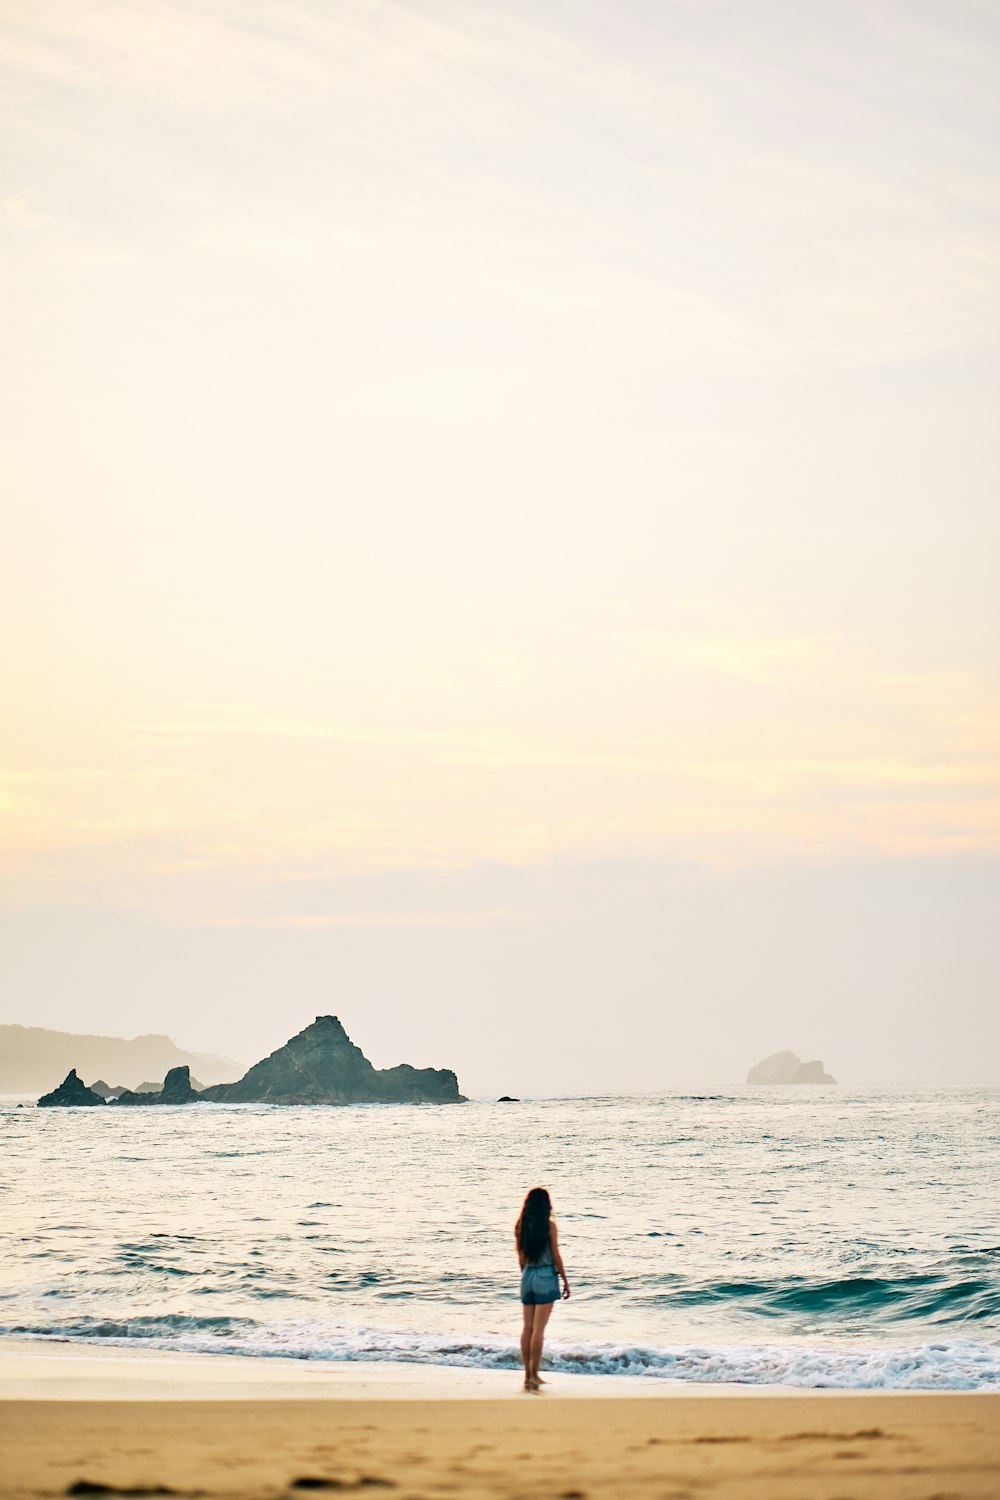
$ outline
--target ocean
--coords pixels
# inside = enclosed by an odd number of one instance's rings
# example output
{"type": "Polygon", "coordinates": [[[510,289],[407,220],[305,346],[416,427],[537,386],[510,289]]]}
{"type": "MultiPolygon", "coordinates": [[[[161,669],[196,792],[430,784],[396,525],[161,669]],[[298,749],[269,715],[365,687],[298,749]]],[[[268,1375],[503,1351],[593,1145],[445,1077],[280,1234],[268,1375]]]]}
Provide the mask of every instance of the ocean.
{"type": "Polygon", "coordinates": [[[513,1224],[526,1189],[540,1183],[552,1192],[573,1297],[555,1308],[546,1345],[552,1367],[566,1372],[639,1375],[654,1380],[816,1388],[1000,1390],[1000,1090],[981,1088],[835,1088],[758,1088],[446,1106],[288,1107],[200,1105],[185,1108],[41,1110],[0,1102],[1,1335],[311,1360],[385,1360],[516,1369],[520,1316],[513,1224]]]}

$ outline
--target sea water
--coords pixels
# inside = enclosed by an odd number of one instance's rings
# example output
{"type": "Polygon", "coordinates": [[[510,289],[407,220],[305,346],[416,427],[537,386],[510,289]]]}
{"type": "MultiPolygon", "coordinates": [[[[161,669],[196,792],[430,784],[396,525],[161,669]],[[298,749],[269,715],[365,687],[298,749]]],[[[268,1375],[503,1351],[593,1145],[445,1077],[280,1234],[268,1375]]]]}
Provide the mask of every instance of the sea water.
{"type": "Polygon", "coordinates": [[[316,1360],[391,1360],[515,1369],[520,1316],[513,1224],[526,1189],[544,1183],[552,1193],[573,1297],[555,1308],[547,1348],[558,1371],[640,1374],[651,1379],[865,1389],[1000,1389],[1000,1089],[865,1089],[799,1087],[667,1092],[656,1096],[472,1102],[459,1106],[97,1108],[40,1110],[2,1103],[0,1334],[316,1360]]]}

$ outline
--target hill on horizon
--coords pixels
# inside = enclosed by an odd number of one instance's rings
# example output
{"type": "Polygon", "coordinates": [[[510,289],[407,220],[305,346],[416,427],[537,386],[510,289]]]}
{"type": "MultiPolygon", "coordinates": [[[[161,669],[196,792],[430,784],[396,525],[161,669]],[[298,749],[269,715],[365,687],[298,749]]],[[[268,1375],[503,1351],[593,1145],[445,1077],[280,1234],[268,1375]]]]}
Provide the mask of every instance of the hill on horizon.
{"type": "Polygon", "coordinates": [[[121,1084],[133,1089],[146,1080],[162,1080],[169,1069],[186,1064],[204,1085],[231,1082],[244,1073],[242,1065],[220,1056],[185,1051],[166,1035],[146,1034],[131,1039],[72,1033],[15,1024],[0,1024],[0,1093],[35,1093],[53,1088],[73,1066],[88,1084],[100,1079],[113,1086],[121,1084]]]}

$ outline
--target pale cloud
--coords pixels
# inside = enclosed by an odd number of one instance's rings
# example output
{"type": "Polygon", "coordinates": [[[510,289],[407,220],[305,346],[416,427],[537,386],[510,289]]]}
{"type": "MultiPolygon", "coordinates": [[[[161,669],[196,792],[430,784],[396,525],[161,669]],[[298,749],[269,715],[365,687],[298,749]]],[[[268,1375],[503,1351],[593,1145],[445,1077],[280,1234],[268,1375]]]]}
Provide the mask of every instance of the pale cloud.
{"type": "Polygon", "coordinates": [[[49,260],[56,265],[60,264],[76,266],[86,269],[96,269],[122,267],[134,264],[137,258],[132,252],[124,248],[106,247],[86,244],[82,242],[58,249],[49,256],[49,260]]]}
{"type": "MultiPolygon", "coordinates": [[[[857,9],[805,29],[764,24],[772,47],[742,51],[740,17],[708,34],[678,7],[667,6],[645,37],[626,24],[616,39],[586,7],[570,32],[547,7],[406,5],[283,6],[278,16],[224,17],[187,4],[154,3],[140,7],[60,4],[9,18],[6,66],[26,129],[36,92],[73,84],[72,101],[101,128],[102,100],[112,96],[133,126],[108,143],[105,169],[125,190],[112,216],[136,203],[131,233],[162,238],[146,253],[172,257],[181,243],[227,267],[246,259],[367,289],[368,297],[427,300],[486,313],[598,325],[606,358],[655,354],[663,366],[743,367],[764,371],[849,368],[983,343],[999,316],[992,268],[1000,243],[996,209],[985,210],[990,144],[975,133],[983,61],[953,48],[931,109],[917,109],[928,52],[915,24],[908,48],[857,9]],[[206,149],[192,154],[183,143],[191,127],[206,135],[206,149]],[[865,50],[868,90],[855,78],[857,48],[865,50]],[[147,145],[155,151],[156,193],[149,197],[147,145]],[[176,150],[162,129],[163,113],[178,126],[176,150]],[[922,172],[910,170],[913,149],[924,152],[922,172]],[[952,156],[961,147],[965,171],[958,178],[952,156]]],[[[48,122],[51,136],[73,133],[73,110],[48,122]]],[[[559,330],[570,348],[578,330],[559,330]]]]}
{"type": "Polygon", "coordinates": [[[253,928],[263,930],[321,931],[342,928],[376,929],[470,928],[501,925],[515,921],[522,923],[530,918],[522,911],[499,908],[482,908],[424,912],[404,911],[354,912],[317,915],[313,914],[193,919],[193,926],[215,928],[253,928]]]}
{"type": "MultiPolygon", "coordinates": [[[[993,489],[1000,212],[992,129],[992,23],[976,5],[930,20],[903,4],[751,12],[739,4],[632,9],[538,4],[269,4],[239,15],[172,0],[55,4],[6,15],[0,41],[10,181],[2,199],[7,317],[21,360],[5,418],[11,519],[5,533],[0,626],[17,648],[2,668],[4,889],[11,900],[90,902],[221,923],[272,920],[261,891],[361,872],[644,858],[713,867],[993,848],[1000,823],[993,766],[1000,741],[993,489]]],[[[405,921],[406,909],[375,902],[357,920],[405,921]]],[[[340,923],[342,912],[300,910],[280,920],[340,923]]]]}
{"type": "Polygon", "coordinates": [[[49,221],[46,216],[33,207],[23,198],[12,194],[0,199],[0,221],[6,226],[17,230],[32,231],[44,228],[49,221]]]}
{"type": "Polygon", "coordinates": [[[814,656],[817,643],[807,638],[755,638],[750,635],[712,635],[680,630],[643,629],[629,633],[625,638],[626,643],[638,652],[709,672],[718,672],[751,682],[764,683],[776,681],[790,669],[802,669],[814,656]]]}
{"type": "MultiPolygon", "coordinates": [[[[621,636],[592,646],[585,667],[537,654],[527,670],[518,652],[469,647],[395,653],[361,662],[355,696],[370,677],[387,690],[417,680],[421,702],[408,721],[384,722],[370,709],[340,718],[278,711],[258,703],[206,704],[184,717],[104,728],[108,767],[38,769],[7,779],[4,888],[22,899],[103,900],[174,918],[240,924],[273,919],[257,905],[261,890],[385,870],[541,865],[574,859],[643,858],[737,868],[786,860],[991,850],[1000,838],[1000,699],[976,678],[880,671],[869,653],[819,637],[744,630],[706,638],[690,630],[621,636]],[[623,659],[635,674],[620,697],[623,659]]],[[[343,912],[282,912],[287,924],[340,923],[343,912]]],[[[352,914],[351,920],[403,922],[406,912],[352,914]]],[[[680,611],[698,619],[704,604],[680,611]]]]}

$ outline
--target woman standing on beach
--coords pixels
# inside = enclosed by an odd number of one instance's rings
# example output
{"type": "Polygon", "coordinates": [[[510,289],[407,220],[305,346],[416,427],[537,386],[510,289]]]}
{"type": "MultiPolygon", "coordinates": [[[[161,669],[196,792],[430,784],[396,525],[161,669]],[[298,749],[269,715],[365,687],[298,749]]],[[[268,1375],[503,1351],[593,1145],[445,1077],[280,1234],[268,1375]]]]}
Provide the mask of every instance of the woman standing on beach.
{"type": "Polygon", "coordinates": [[[569,1298],[570,1290],[559,1248],[556,1223],[551,1214],[551,1200],[547,1189],[536,1187],[528,1192],[515,1227],[515,1235],[519,1264],[522,1270],[520,1293],[523,1313],[521,1352],[524,1369],[524,1390],[537,1391],[542,1383],[539,1371],[546,1327],[555,1301],[560,1297],[558,1277],[562,1279],[562,1298],[569,1298]]]}

